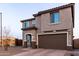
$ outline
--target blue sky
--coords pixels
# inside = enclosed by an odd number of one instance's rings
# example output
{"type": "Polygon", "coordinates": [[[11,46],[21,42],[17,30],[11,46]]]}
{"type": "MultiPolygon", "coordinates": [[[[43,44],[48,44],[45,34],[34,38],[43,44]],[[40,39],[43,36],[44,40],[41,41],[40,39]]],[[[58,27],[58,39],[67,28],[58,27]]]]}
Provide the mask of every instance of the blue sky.
{"type": "MultiPolygon", "coordinates": [[[[27,19],[33,17],[32,14],[34,14],[38,12],[39,11],[40,11],[52,8],[62,5],[64,5],[64,3],[4,3],[6,4],[0,3],[0,12],[2,12],[3,28],[5,26],[11,30],[11,33],[9,33],[13,36],[14,36],[18,38],[22,38],[21,24],[20,20],[27,19]]],[[[75,22],[74,35],[76,38],[77,38],[79,34],[78,32],[79,28],[78,30],[79,26],[78,23],[79,25],[79,19],[78,21],[79,17],[78,18],[79,10],[78,12],[79,8],[79,4],[76,4],[76,17],[74,18],[76,18],[75,22]]],[[[66,4],[66,3],[65,2],[65,4],[66,4]]]]}

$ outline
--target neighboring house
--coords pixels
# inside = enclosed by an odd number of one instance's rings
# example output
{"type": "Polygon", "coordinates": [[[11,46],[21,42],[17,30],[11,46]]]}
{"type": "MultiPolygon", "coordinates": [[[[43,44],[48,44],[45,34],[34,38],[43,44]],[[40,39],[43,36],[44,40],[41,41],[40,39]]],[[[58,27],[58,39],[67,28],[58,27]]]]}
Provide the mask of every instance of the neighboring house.
{"type": "Polygon", "coordinates": [[[70,4],[65,5],[50,9],[38,12],[37,14],[33,14],[34,18],[22,20],[21,23],[22,21],[22,28],[23,42],[23,46],[26,47],[31,47],[36,48],[34,47],[40,48],[55,49],[67,49],[71,50],[73,47],[73,42],[72,44],[73,36],[74,21],[74,3],[70,3],[70,4]]]}
{"type": "Polygon", "coordinates": [[[14,37],[9,37],[3,36],[1,41],[1,38],[0,41],[0,47],[2,45],[2,46],[6,45],[6,41],[9,46],[15,46],[15,42],[16,38],[14,37]],[[7,39],[8,39],[8,40],[7,41],[7,39]],[[1,43],[2,41],[2,44],[1,43]]]}

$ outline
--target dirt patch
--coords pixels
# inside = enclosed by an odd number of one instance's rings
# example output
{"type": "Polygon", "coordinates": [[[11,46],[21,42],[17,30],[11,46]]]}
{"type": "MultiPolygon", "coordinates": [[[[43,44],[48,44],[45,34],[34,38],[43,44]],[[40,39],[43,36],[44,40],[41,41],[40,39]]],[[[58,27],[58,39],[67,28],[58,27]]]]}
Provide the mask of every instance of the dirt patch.
{"type": "Polygon", "coordinates": [[[5,52],[4,48],[0,47],[0,56],[9,56],[14,55],[25,51],[21,49],[24,49],[21,47],[9,47],[7,52],[6,50],[5,52]]]}

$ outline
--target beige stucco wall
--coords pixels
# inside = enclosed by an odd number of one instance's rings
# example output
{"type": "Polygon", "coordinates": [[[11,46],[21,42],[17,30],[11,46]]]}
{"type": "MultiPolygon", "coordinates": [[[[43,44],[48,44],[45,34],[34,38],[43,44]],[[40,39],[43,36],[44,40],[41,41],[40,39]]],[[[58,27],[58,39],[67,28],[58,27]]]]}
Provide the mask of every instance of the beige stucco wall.
{"type": "MultiPolygon", "coordinates": [[[[56,31],[54,30],[68,29],[67,31],[64,31],[68,33],[67,38],[67,46],[72,46],[72,41],[73,37],[72,39],[73,35],[73,28],[72,19],[71,8],[65,8],[67,9],[63,9],[59,11],[60,15],[60,21],[61,19],[60,23],[56,24],[51,24],[50,21],[50,13],[43,14],[40,16],[35,17],[36,21],[36,25],[35,26],[37,27],[37,31],[35,30],[31,30],[23,31],[23,38],[24,40],[22,41],[26,41],[26,34],[31,34],[32,36],[32,41],[36,41],[38,46],[38,39],[37,35],[40,33],[44,33],[44,31],[52,31],[50,30],[54,31],[52,30],[56,31]]],[[[30,24],[31,26],[31,21],[30,24]]],[[[53,32],[56,33],[58,32],[53,32]]],[[[52,32],[52,34],[53,34],[53,33],[52,32]]]]}
{"type": "Polygon", "coordinates": [[[24,40],[26,40],[26,36],[27,34],[31,34],[32,36],[32,41],[36,41],[36,37],[37,33],[36,35],[36,30],[26,30],[28,31],[24,31],[24,40]]]}
{"type": "Polygon", "coordinates": [[[40,33],[41,31],[41,16],[39,16],[35,18],[36,22],[36,25],[34,26],[36,26],[38,30],[36,31],[40,33]]]}
{"type": "MultiPolygon", "coordinates": [[[[42,14],[41,16],[37,16],[36,19],[36,23],[37,21],[36,25],[38,29],[37,33],[38,31],[38,35],[39,33],[43,33],[45,31],[54,31],[52,30],[56,31],[55,30],[68,29],[68,31],[66,31],[68,34],[67,39],[68,37],[67,42],[67,46],[72,46],[73,33],[73,29],[72,18],[71,8],[65,8],[67,9],[63,9],[59,11],[60,15],[60,23],[56,24],[51,24],[50,21],[50,13],[42,14]]],[[[56,33],[58,32],[53,32],[56,33]]]]}
{"type": "Polygon", "coordinates": [[[36,30],[26,30],[28,31],[23,31],[23,44],[24,46],[24,41],[28,41],[26,39],[26,35],[29,34],[33,35],[32,36],[32,41],[36,42],[37,40],[37,34],[36,30]]]}
{"type": "Polygon", "coordinates": [[[72,25],[72,21],[71,8],[65,8],[67,9],[63,9],[59,11],[60,15],[60,23],[56,24],[50,23],[50,13],[43,14],[39,17],[40,16],[36,17],[37,23],[38,24],[36,24],[38,28],[40,28],[39,30],[44,31],[56,30],[65,29],[70,29],[72,25]],[[39,21],[39,19],[40,19],[40,20],[39,21]],[[40,27],[40,26],[41,26],[42,27],[40,27]]]}

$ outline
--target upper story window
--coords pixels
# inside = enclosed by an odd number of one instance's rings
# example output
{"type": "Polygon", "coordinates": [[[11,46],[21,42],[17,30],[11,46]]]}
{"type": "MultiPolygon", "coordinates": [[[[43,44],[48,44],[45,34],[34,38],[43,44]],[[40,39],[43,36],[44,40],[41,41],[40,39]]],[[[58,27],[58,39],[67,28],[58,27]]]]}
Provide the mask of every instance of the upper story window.
{"type": "Polygon", "coordinates": [[[55,13],[51,13],[51,23],[59,23],[60,21],[60,16],[59,12],[53,12],[55,13]]]}
{"type": "Polygon", "coordinates": [[[23,22],[23,28],[28,28],[29,26],[29,21],[25,21],[27,22],[23,22]]]}
{"type": "Polygon", "coordinates": [[[32,20],[32,25],[35,26],[36,20],[32,20]]]}

